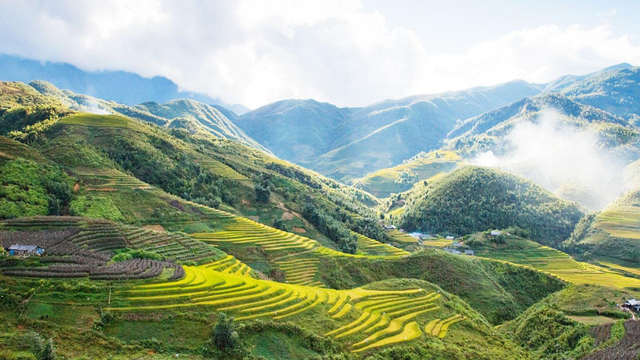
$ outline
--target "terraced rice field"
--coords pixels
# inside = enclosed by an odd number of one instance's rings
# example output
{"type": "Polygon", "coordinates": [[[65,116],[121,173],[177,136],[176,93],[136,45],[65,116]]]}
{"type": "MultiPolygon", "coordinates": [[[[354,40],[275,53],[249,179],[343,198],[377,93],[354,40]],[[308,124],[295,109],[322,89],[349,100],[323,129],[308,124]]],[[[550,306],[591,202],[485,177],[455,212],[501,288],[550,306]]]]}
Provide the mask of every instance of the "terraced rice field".
{"type": "Polygon", "coordinates": [[[597,216],[594,226],[595,228],[600,229],[610,236],[618,238],[625,238],[629,239],[640,240],[640,208],[636,206],[616,206],[615,208],[605,211],[597,216]]]}
{"type": "Polygon", "coordinates": [[[428,323],[425,327],[425,333],[434,336],[441,338],[445,337],[450,326],[458,322],[462,321],[467,318],[461,315],[457,314],[452,316],[445,319],[435,319],[428,323]]]}
{"type": "Polygon", "coordinates": [[[212,171],[218,175],[229,179],[241,181],[250,181],[247,177],[237,172],[237,171],[223,163],[214,159],[206,158],[198,161],[200,165],[212,171]]]}
{"type": "Polygon", "coordinates": [[[235,217],[226,227],[227,230],[213,233],[196,233],[192,234],[193,237],[204,242],[215,243],[230,243],[238,245],[243,244],[255,246],[256,245],[261,246],[267,253],[286,252],[295,252],[311,250],[321,246],[317,241],[291,233],[285,232],[242,217],[235,217]]]}
{"type": "Polygon", "coordinates": [[[577,261],[567,254],[555,249],[545,246],[537,246],[539,247],[519,250],[494,250],[487,252],[476,254],[480,256],[508,262],[542,271],[568,282],[576,284],[592,284],[618,287],[622,288],[627,287],[640,287],[640,279],[626,277],[606,268],[590,264],[577,261]]]}
{"type": "Polygon", "coordinates": [[[405,251],[361,236],[365,254],[352,255],[337,251],[323,246],[315,240],[273,228],[246,218],[237,217],[219,210],[215,210],[227,223],[224,231],[209,233],[194,233],[190,235],[195,239],[208,243],[220,245],[224,244],[238,246],[259,246],[270,256],[277,259],[274,263],[276,267],[285,272],[285,280],[291,284],[316,286],[323,287],[323,283],[319,281],[317,274],[319,261],[323,257],[345,257],[362,258],[367,257],[375,259],[396,259],[410,254],[405,251]]]}
{"type": "Polygon", "coordinates": [[[160,232],[128,225],[120,224],[118,229],[127,242],[129,248],[142,249],[155,252],[162,255],[166,258],[173,259],[180,261],[194,261],[199,262],[213,259],[219,255],[211,245],[203,243],[185,235],[178,233],[172,233],[160,232]]]}
{"type": "Polygon", "coordinates": [[[418,239],[398,230],[390,230],[389,234],[395,241],[403,243],[412,244],[418,243],[418,239]]]}
{"type": "Polygon", "coordinates": [[[356,234],[358,238],[358,250],[368,255],[379,256],[385,256],[397,258],[410,255],[410,253],[404,250],[395,247],[390,245],[384,244],[359,234],[356,234]]]}
{"type": "Polygon", "coordinates": [[[85,185],[85,190],[90,191],[116,191],[120,189],[143,190],[148,190],[154,188],[146,183],[141,181],[134,177],[117,171],[110,171],[106,172],[99,169],[76,169],[79,178],[82,179],[85,185]]]}
{"type": "MultiPolygon", "coordinates": [[[[360,311],[361,315],[355,320],[337,329],[328,332],[325,336],[332,336],[337,339],[350,337],[358,339],[352,346],[352,350],[357,352],[394,343],[412,340],[422,335],[419,324],[412,320],[421,315],[440,308],[435,302],[440,298],[440,294],[434,292],[430,293],[425,292],[422,296],[410,298],[396,295],[382,296],[357,302],[351,307],[360,311]]],[[[334,318],[344,316],[349,310],[345,313],[335,313],[334,318]]]]}
{"type": "Polygon", "coordinates": [[[302,285],[316,286],[319,287],[326,287],[323,283],[313,279],[316,277],[318,270],[319,258],[315,257],[297,257],[293,258],[286,258],[275,262],[276,266],[281,270],[285,272],[285,279],[287,283],[302,285]]]}
{"type": "Polygon", "coordinates": [[[109,115],[87,114],[77,114],[68,116],[58,121],[59,124],[68,125],[98,126],[101,127],[129,127],[130,120],[128,118],[118,115],[109,115]]]}
{"type": "Polygon", "coordinates": [[[196,267],[185,266],[185,278],[178,281],[138,286],[115,295],[127,302],[127,306],[110,308],[111,311],[125,312],[154,311],[201,306],[232,313],[238,321],[260,318],[270,318],[276,320],[286,319],[305,312],[314,311],[320,316],[330,316],[338,320],[347,317],[355,320],[326,334],[339,339],[357,339],[352,346],[352,351],[362,351],[394,343],[412,340],[423,334],[415,319],[440,307],[436,304],[441,294],[417,289],[391,291],[362,289],[336,290],[259,280],[250,277],[246,266],[231,257],[196,267]]]}

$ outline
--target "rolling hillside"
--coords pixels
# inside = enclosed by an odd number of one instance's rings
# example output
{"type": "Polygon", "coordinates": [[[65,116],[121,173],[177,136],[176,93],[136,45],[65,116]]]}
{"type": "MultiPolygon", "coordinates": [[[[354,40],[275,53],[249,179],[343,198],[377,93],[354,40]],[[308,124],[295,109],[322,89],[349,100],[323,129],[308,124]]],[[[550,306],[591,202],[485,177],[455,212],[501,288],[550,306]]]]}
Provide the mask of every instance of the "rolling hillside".
{"type": "Polygon", "coordinates": [[[587,252],[604,264],[614,263],[612,266],[616,267],[615,263],[623,264],[636,264],[640,262],[640,239],[638,231],[640,224],[640,193],[636,190],[626,194],[599,213],[588,216],[583,219],[570,239],[566,242],[566,246],[574,251],[581,253],[587,252]]]}
{"type": "Polygon", "coordinates": [[[249,137],[235,125],[216,107],[192,100],[174,100],[161,104],[153,102],[147,102],[134,106],[123,105],[112,101],[106,101],[86,95],[74,93],[68,90],[60,90],[50,83],[38,80],[28,84],[44,95],[57,99],[72,110],[100,114],[117,113],[144,121],[171,128],[184,128],[192,133],[201,132],[207,132],[218,138],[235,140],[248,146],[268,152],[265,148],[249,137]]]}

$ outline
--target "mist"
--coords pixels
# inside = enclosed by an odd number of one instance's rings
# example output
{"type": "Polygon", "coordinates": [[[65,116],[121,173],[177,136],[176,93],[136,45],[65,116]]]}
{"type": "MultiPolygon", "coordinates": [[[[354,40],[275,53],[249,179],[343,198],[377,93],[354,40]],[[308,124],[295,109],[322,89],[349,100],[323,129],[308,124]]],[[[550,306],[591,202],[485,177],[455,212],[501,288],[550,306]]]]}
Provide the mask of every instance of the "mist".
{"type": "Polygon", "coordinates": [[[107,115],[111,113],[107,110],[101,107],[98,102],[93,99],[89,98],[84,101],[82,105],[83,105],[84,109],[83,110],[90,113],[100,115],[107,115]]]}
{"type": "Polygon", "coordinates": [[[562,121],[560,115],[552,111],[543,111],[539,117],[533,121],[527,121],[517,124],[505,138],[507,153],[499,157],[491,151],[480,154],[470,162],[473,164],[498,168],[527,177],[554,193],[569,200],[578,201],[592,210],[600,210],[618,197],[624,190],[622,173],[629,161],[622,156],[614,156],[607,149],[602,147],[598,134],[578,128],[562,121]]]}

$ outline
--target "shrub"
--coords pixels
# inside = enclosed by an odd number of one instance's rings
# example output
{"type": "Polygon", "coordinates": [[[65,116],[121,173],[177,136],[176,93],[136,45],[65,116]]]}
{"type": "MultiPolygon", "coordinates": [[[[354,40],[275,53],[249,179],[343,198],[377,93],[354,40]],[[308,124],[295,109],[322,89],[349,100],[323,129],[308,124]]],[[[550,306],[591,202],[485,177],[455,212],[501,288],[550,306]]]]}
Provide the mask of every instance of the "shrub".
{"type": "Polygon", "coordinates": [[[264,203],[268,202],[270,197],[271,193],[270,189],[259,184],[256,184],[255,186],[256,200],[264,203]]]}
{"type": "Polygon", "coordinates": [[[214,328],[212,340],[217,349],[221,351],[226,352],[233,350],[238,347],[238,334],[234,328],[233,319],[225,314],[227,313],[219,313],[218,320],[214,328]]]}

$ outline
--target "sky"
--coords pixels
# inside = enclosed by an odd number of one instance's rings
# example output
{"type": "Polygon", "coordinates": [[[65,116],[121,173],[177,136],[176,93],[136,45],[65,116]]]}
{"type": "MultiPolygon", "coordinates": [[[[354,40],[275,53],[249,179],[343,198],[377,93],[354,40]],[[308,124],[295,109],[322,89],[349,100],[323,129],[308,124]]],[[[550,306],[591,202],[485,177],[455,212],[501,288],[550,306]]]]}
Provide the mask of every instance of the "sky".
{"type": "Polygon", "coordinates": [[[254,108],[279,100],[293,98],[311,98],[343,106],[362,106],[390,98],[463,89],[476,86],[489,86],[517,79],[543,84],[565,74],[585,74],[622,62],[640,66],[640,3],[632,1],[515,1],[325,0],[318,1],[262,0],[213,1],[183,0],[93,0],[0,0],[0,52],[45,61],[70,63],[86,71],[119,70],[134,72],[146,77],[165,76],[185,90],[204,93],[228,103],[238,103],[254,108]]]}

